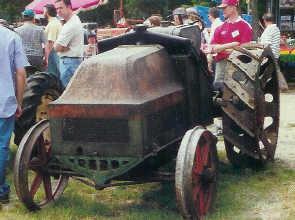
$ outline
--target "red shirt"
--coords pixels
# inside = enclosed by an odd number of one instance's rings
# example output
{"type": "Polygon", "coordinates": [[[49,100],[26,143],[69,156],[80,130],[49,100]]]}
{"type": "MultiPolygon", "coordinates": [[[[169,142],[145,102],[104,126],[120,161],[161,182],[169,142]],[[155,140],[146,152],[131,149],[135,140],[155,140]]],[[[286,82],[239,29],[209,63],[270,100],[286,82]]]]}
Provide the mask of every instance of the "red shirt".
{"type": "MultiPolygon", "coordinates": [[[[211,44],[224,44],[234,42],[239,42],[240,44],[250,42],[252,39],[252,29],[249,23],[248,23],[240,17],[234,22],[231,22],[227,20],[220,26],[215,30],[213,38],[211,42],[211,44]]],[[[218,53],[215,57],[215,61],[219,61],[228,58],[229,54],[229,53],[223,51],[223,52],[218,53]]]]}

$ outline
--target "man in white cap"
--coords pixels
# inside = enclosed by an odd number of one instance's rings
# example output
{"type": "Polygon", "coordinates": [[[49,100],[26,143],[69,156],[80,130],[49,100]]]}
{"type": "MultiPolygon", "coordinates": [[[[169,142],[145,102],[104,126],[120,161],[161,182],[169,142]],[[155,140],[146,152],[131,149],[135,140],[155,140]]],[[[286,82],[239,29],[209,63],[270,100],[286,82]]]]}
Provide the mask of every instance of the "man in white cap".
{"type": "Polygon", "coordinates": [[[214,58],[216,62],[216,67],[214,83],[214,87],[219,90],[223,90],[224,84],[224,74],[226,71],[226,60],[230,54],[227,50],[244,43],[249,43],[252,39],[252,29],[249,23],[248,23],[239,16],[238,5],[239,7],[239,0],[223,0],[221,5],[217,6],[223,9],[223,13],[226,20],[222,25],[217,28],[213,36],[211,43],[212,46],[208,49],[207,53],[218,54],[214,58]]]}

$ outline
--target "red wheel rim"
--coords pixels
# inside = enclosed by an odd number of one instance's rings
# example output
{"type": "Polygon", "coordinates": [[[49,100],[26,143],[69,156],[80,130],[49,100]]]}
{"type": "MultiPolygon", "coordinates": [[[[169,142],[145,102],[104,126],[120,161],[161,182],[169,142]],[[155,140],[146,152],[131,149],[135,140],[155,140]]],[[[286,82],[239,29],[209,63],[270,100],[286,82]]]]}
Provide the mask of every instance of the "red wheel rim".
{"type": "Polygon", "coordinates": [[[45,205],[51,201],[54,200],[57,190],[62,182],[61,176],[57,181],[57,183],[53,183],[51,176],[44,168],[50,159],[51,155],[51,144],[50,139],[45,138],[41,134],[36,142],[35,147],[35,154],[31,158],[29,162],[28,168],[31,172],[31,177],[32,181],[28,181],[29,193],[32,200],[41,200],[39,204],[41,206],[45,205]],[[43,187],[44,193],[42,198],[36,198],[37,192],[39,192],[43,187]]]}
{"type": "Polygon", "coordinates": [[[216,180],[215,179],[216,174],[215,173],[216,168],[212,159],[211,152],[211,147],[210,134],[206,132],[202,136],[197,144],[195,153],[194,162],[192,169],[192,179],[193,195],[193,199],[194,205],[199,216],[203,216],[207,214],[211,206],[214,194],[216,180]],[[210,176],[208,179],[208,174],[210,176]]]}

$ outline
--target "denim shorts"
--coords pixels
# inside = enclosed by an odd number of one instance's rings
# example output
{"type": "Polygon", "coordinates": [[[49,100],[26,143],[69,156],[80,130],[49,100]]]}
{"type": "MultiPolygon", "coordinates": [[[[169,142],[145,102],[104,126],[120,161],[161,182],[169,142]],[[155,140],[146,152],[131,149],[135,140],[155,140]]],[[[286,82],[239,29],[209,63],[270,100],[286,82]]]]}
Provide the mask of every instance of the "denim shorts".
{"type": "Polygon", "coordinates": [[[80,64],[81,64],[82,60],[83,59],[78,58],[62,57],[61,56],[59,65],[60,67],[60,78],[63,85],[65,87],[67,86],[74,73],[80,64]]]}

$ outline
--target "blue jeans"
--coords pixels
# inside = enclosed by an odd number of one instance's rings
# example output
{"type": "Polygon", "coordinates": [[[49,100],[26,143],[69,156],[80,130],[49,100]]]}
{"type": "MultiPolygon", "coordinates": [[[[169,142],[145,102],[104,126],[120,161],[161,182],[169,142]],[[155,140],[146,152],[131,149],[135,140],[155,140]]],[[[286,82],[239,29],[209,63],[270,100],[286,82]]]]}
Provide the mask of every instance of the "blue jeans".
{"type": "Polygon", "coordinates": [[[15,117],[13,116],[9,118],[0,118],[0,196],[7,195],[10,191],[9,186],[6,182],[5,180],[5,176],[6,168],[9,157],[9,147],[11,135],[14,129],[14,127],[15,117]]]}
{"type": "Polygon", "coordinates": [[[82,61],[82,59],[74,58],[65,57],[61,57],[60,60],[60,78],[62,83],[64,87],[66,87],[73,75],[76,70],[82,61]]]}
{"type": "Polygon", "coordinates": [[[54,49],[52,49],[49,55],[48,60],[48,65],[47,72],[56,76],[59,78],[60,78],[59,63],[59,57],[54,49]]]}

